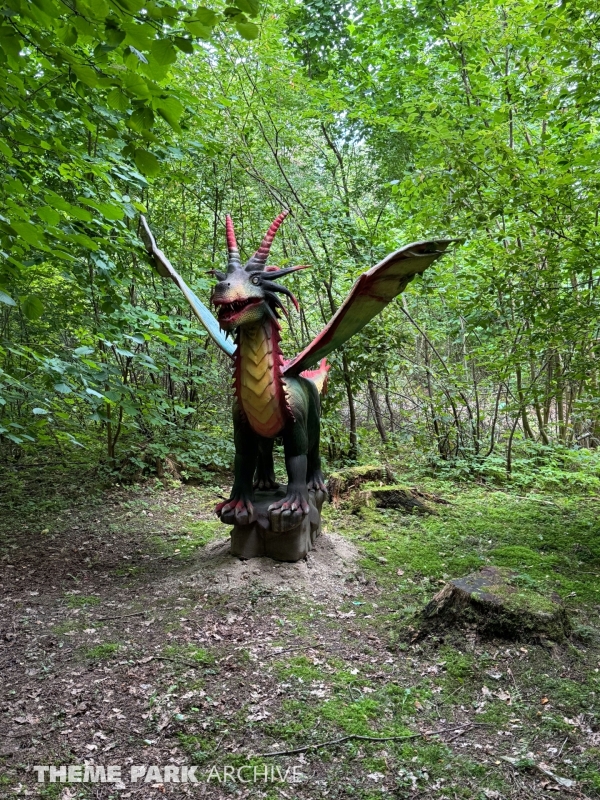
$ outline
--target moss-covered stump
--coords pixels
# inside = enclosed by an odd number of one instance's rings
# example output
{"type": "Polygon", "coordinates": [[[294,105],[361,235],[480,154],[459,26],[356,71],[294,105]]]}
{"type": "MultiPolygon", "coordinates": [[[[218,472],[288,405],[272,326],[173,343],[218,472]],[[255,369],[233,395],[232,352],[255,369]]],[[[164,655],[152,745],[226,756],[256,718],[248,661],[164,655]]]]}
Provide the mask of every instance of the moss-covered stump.
{"type": "Polygon", "coordinates": [[[571,627],[565,608],[557,595],[545,596],[534,590],[520,586],[518,573],[508,569],[489,566],[459,579],[450,580],[433,598],[420,614],[417,621],[419,632],[416,638],[440,628],[457,627],[466,624],[476,627],[479,633],[517,639],[548,639],[559,641],[570,633],[571,627]]]}
{"type": "Polygon", "coordinates": [[[389,467],[385,465],[368,465],[354,467],[342,470],[331,474],[328,483],[328,493],[332,503],[337,504],[342,496],[357,489],[366,483],[377,482],[384,484],[389,484],[394,482],[395,478],[389,467]]]}
{"type": "Polygon", "coordinates": [[[396,485],[368,488],[358,494],[357,505],[381,508],[389,508],[402,509],[411,512],[434,514],[439,513],[434,504],[450,504],[446,500],[431,494],[423,492],[415,488],[410,488],[396,485]]]}

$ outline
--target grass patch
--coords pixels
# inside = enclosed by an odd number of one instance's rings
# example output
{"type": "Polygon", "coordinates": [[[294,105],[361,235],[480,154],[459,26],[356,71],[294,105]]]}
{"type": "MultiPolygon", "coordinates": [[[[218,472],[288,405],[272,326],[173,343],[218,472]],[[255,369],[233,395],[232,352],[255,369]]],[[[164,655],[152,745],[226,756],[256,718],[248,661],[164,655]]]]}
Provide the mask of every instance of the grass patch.
{"type": "Polygon", "coordinates": [[[600,603],[600,500],[595,497],[580,497],[565,495],[519,497],[504,491],[471,486],[457,487],[424,481],[421,485],[424,489],[438,493],[453,503],[449,506],[439,506],[437,516],[413,516],[395,510],[362,508],[356,515],[326,505],[325,514],[328,527],[341,530],[356,542],[364,554],[363,568],[376,577],[378,582],[398,595],[407,597],[407,604],[419,603],[432,596],[440,580],[461,576],[487,565],[508,567],[517,571],[521,585],[546,593],[554,592],[565,599],[576,594],[579,603],[600,603]]]}
{"type": "Polygon", "coordinates": [[[103,643],[91,648],[87,648],[82,652],[87,659],[95,661],[99,661],[108,659],[115,655],[120,648],[120,644],[116,643],[103,643]]]}
{"type": "Polygon", "coordinates": [[[64,597],[69,608],[82,608],[99,605],[101,601],[101,598],[95,595],[87,596],[75,594],[69,594],[64,597]]]}
{"type": "MultiPolygon", "coordinates": [[[[224,531],[222,523],[217,520],[201,521],[187,523],[185,531],[179,531],[167,538],[157,537],[153,539],[155,545],[160,552],[171,556],[175,555],[181,558],[190,557],[195,551],[216,539],[223,536],[224,531]]],[[[175,513],[177,509],[172,511],[175,513]]]]}
{"type": "Polygon", "coordinates": [[[318,665],[314,665],[306,656],[296,656],[285,662],[275,662],[274,666],[280,679],[285,680],[291,678],[301,679],[304,682],[308,683],[312,681],[327,679],[329,676],[320,669],[318,665]]]}
{"type": "Polygon", "coordinates": [[[208,666],[215,665],[216,655],[206,648],[189,645],[184,647],[173,645],[164,648],[163,655],[170,658],[197,662],[199,665],[208,666]]]}

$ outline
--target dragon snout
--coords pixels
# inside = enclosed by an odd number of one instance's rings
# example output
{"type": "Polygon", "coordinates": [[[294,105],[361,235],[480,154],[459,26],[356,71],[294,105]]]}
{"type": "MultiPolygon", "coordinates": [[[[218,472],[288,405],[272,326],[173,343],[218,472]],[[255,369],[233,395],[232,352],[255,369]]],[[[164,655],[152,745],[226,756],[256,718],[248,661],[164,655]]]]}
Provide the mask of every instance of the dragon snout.
{"type": "Polygon", "coordinates": [[[245,324],[258,321],[262,314],[261,308],[264,299],[262,295],[254,295],[241,291],[236,287],[227,286],[227,282],[221,282],[215,289],[212,299],[213,304],[217,311],[218,320],[223,328],[230,329],[240,324],[245,324]]]}

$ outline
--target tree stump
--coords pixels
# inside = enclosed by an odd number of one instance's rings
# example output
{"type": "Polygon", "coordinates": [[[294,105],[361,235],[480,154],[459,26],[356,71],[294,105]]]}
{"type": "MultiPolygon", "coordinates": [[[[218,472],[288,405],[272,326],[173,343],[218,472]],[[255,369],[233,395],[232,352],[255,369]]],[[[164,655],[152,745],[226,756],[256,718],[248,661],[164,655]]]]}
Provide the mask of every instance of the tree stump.
{"type": "Polygon", "coordinates": [[[372,506],[370,507],[403,509],[410,512],[439,514],[434,504],[449,504],[449,502],[435,495],[423,492],[415,488],[410,488],[396,485],[365,489],[358,494],[358,506],[372,506]]]}
{"type": "Polygon", "coordinates": [[[357,489],[365,483],[378,482],[385,484],[389,484],[394,482],[395,478],[389,467],[385,465],[369,465],[354,467],[342,470],[331,474],[328,483],[328,492],[330,500],[336,506],[342,497],[352,491],[357,489]]]}
{"type": "Polygon", "coordinates": [[[520,586],[518,573],[508,569],[489,566],[462,578],[451,580],[432,599],[418,616],[417,621],[419,631],[415,638],[440,628],[459,627],[463,624],[474,625],[479,632],[483,634],[525,639],[546,638],[559,641],[570,633],[571,625],[565,609],[559,596],[553,593],[549,598],[529,588],[520,586]]]}

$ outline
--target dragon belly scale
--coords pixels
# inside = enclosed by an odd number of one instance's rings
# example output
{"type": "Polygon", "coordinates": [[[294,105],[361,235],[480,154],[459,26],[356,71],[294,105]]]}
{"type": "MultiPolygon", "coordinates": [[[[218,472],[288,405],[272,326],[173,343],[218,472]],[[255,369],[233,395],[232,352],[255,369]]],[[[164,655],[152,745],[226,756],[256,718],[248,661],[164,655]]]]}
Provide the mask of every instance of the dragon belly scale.
{"type": "Polygon", "coordinates": [[[279,334],[278,325],[269,319],[264,319],[261,323],[241,331],[235,356],[234,379],[235,394],[242,411],[254,431],[262,437],[275,437],[281,432],[290,413],[286,403],[282,376],[283,358],[279,345],[279,334]]]}

